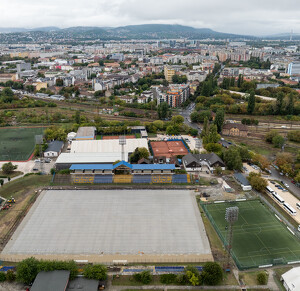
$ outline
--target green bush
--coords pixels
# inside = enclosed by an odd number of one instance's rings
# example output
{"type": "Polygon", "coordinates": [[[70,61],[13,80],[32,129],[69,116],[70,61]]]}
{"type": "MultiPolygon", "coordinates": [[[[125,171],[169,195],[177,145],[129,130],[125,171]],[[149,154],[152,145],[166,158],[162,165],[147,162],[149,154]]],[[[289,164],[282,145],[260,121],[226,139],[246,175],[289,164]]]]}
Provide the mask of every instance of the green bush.
{"type": "Polygon", "coordinates": [[[68,169],[64,169],[62,170],[61,170],[57,173],[62,174],[70,174],[70,170],[68,169]]]}
{"type": "Polygon", "coordinates": [[[178,274],[176,280],[176,282],[180,285],[184,285],[188,284],[189,281],[186,275],[184,274],[178,274]]]}
{"type": "Polygon", "coordinates": [[[75,262],[73,261],[53,261],[41,260],[38,265],[38,271],[45,271],[64,270],[69,270],[70,272],[70,278],[71,280],[75,278],[77,276],[78,272],[78,268],[75,262]]]}
{"type": "Polygon", "coordinates": [[[84,277],[89,278],[87,279],[101,280],[105,280],[107,277],[107,268],[103,265],[98,264],[94,265],[87,265],[84,269],[83,273],[84,277]]]}
{"type": "Polygon", "coordinates": [[[268,274],[267,276],[266,272],[261,272],[257,274],[257,281],[259,285],[266,285],[268,281],[268,274]]]}
{"type": "Polygon", "coordinates": [[[177,275],[173,274],[164,274],[160,276],[160,282],[163,284],[170,284],[177,283],[177,275]]]}
{"type": "Polygon", "coordinates": [[[4,282],[6,280],[6,276],[4,272],[0,272],[0,282],[4,282]]]}
{"type": "Polygon", "coordinates": [[[70,278],[71,280],[75,278],[77,276],[78,272],[78,268],[75,262],[73,261],[47,261],[45,260],[39,261],[34,258],[28,258],[18,263],[17,268],[16,277],[18,281],[23,283],[25,284],[29,284],[33,282],[37,275],[40,271],[44,271],[65,270],[69,270],[70,272],[70,278]]]}
{"type": "Polygon", "coordinates": [[[18,281],[23,283],[25,284],[29,284],[33,282],[39,271],[38,269],[39,261],[32,257],[19,262],[17,266],[17,273],[16,277],[18,281]]]}
{"type": "Polygon", "coordinates": [[[223,277],[223,271],[221,267],[218,263],[212,262],[206,262],[204,266],[201,275],[203,282],[206,285],[217,285],[222,281],[223,277]]]}
{"type": "Polygon", "coordinates": [[[10,270],[8,270],[6,274],[6,280],[10,282],[14,281],[16,278],[16,273],[15,275],[14,271],[10,270]]]}
{"type": "Polygon", "coordinates": [[[149,284],[152,280],[152,275],[151,275],[150,271],[143,271],[143,272],[135,274],[133,276],[136,281],[144,284],[149,284]]]}

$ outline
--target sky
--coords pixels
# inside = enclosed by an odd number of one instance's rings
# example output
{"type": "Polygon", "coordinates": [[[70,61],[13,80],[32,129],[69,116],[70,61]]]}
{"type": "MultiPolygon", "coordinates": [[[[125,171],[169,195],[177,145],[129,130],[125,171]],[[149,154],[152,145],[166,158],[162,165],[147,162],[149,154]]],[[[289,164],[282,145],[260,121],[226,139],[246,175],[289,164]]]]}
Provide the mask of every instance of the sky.
{"type": "Polygon", "coordinates": [[[56,26],[62,28],[74,26],[88,26],[111,27],[138,24],[178,24],[202,28],[210,28],[217,31],[231,33],[250,35],[265,35],[289,32],[300,33],[300,0],[250,0],[246,1],[240,0],[120,0],[6,0],[0,0],[1,15],[0,20],[0,27],[22,27],[29,28],[49,26],[56,26]]]}

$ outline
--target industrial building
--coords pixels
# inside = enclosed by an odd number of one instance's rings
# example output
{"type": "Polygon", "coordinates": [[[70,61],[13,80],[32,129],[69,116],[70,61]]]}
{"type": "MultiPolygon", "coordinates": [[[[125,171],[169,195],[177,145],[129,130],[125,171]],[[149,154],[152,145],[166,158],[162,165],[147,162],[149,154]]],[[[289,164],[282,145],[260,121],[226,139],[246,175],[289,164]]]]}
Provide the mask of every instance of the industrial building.
{"type": "Polygon", "coordinates": [[[72,142],[71,147],[71,153],[119,153],[123,151],[129,154],[133,153],[136,148],[140,147],[144,147],[149,150],[148,146],[148,142],[146,138],[142,138],[138,139],[126,139],[126,143],[123,149],[120,143],[119,139],[104,140],[83,140],[79,141],[77,140],[72,142]]]}
{"type": "MultiPolygon", "coordinates": [[[[70,168],[72,164],[111,164],[117,161],[123,160],[122,159],[122,153],[120,152],[105,152],[103,153],[62,153],[57,159],[55,163],[55,167],[57,170],[68,169],[70,168]]],[[[128,154],[124,154],[124,159],[127,163],[128,159],[128,154]]]]}
{"type": "Polygon", "coordinates": [[[79,127],[77,132],[75,140],[76,139],[77,141],[88,140],[94,140],[96,136],[96,128],[92,126],[88,127],[79,127]]]}

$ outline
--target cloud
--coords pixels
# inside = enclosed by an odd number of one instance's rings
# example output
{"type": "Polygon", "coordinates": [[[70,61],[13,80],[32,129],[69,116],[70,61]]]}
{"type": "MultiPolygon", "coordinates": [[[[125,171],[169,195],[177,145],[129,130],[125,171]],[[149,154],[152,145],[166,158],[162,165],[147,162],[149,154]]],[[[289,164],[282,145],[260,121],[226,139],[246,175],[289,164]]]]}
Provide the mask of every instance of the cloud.
{"type": "Polygon", "coordinates": [[[56,26],[60,27],[81,26],[120,26],[133,24],[160,23],[180,24],[198,27],[205,27],[224,32],[259,35],[274,33],[287,32],[293,30],[300,33],[300,1],[296,0],[253,0],[249,1],[223,0],[186,0],[182,1],[166,0],[87,0],[83,1],[75,0],[1,0],[1,10],[0,27],[27,27],[56,26]]]}

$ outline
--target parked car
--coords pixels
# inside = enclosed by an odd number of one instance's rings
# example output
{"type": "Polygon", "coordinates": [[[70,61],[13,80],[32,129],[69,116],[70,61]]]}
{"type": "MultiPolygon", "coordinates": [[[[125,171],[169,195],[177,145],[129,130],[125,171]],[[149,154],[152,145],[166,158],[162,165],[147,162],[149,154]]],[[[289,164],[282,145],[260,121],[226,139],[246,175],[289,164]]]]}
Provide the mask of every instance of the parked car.
{"type": "Polygon", "coordinates": [[[50,163],[51,161],[51,159],[49,158],[47,158],[43,161],[46,163],[50,163]]]}
{"type": "Polygon", "coordinates": [[[35,159],[34,162],[37,163],[38,163],[42,161],[39,159],[35,159]]]}

